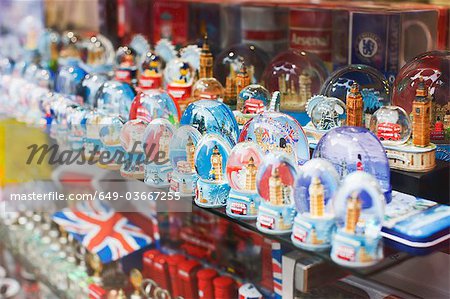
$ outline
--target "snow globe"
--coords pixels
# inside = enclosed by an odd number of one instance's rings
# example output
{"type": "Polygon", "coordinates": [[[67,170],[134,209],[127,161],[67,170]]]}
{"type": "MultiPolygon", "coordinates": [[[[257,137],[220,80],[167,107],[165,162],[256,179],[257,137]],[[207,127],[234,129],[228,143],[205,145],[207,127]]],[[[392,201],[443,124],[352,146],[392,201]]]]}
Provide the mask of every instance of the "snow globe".
{"type": "Polygon", "coordinates": [[[164,79],[167,84],[167,92],[171,95],[174,100],[179,106],[182,111],[183,111],[189,103],[191,99],[192,86],[194,81],[194,73],[192,68],[187,61],[185,61],[179,58],[175,58],[168,63],[164,71],[164,79]]]}
{"type": "Polygon", "coordinates": [[[413,104],[420,79],[422,78],[431,98],[431,111],[430,124],[431,130],[430,137],[432,142],[436,144],[439,148],[436,154],[438,158],[446,161],[450,161],[450,65],[450,51],[446,50],[423,53],[404,65],[397,76],[393,86],[393,104],[402,107],[409,114],[413,113],[413,104]]]}
{"type": "Polygon", "coordinates": [[[310,97],[319,93],[320,88],[327,77],[328,72],[324,64],[318,56],[312,53],[295,50],[288,50],[277,55],[265,69],[263,78],[266,86],[270,92],[280,91],[280,111],[287,113],[293,116],[303,125],[307,124],[308,119],[305,113],[306,104],[310,97]]]}
{"type": "Polygon", "coordinates": [[[225,178],[227,161],[231,150],[229,142],[218,134],[214,133],[208,133],[202,137],[197,145],[194,158],[196,171],[198,176],[195,193],[194,201],[199,207],[212,208],[225,206],[229,194],[230,188],[225,178]]]}
{"type": "Polygon", "coordinates": [[[71,116],[80,106],[66,98],[57,105],[57,110],[55,111],[56,115],[56,124],[57,124],[55,132],[55,138],[60,148],[65,149],[71,149],[71,144],[69,141],[69,134],[68,121],[71,116]]]}
{"type": "Polygon", "coordinates": [[[142,60],[140,71],[139,83],[138,85],[141,90],[158,89],[163,87],[163,62],[161,57],[155,53],[148,51],[145,55],[142,60]]]}
{"type": "Polygon", "coordinates": [[[93,107],[95,102],[95,97],[98,90],[99,90],[103,83],[109,81],[109,76],[105,74],[99,73],[93,73],[91,74],[87,74],[81,82],[77,88],[77,95],[83,99],[83,104],[93,107]]]}
{"type": "MultiPolygon", "coordinates": [[[[256,115],[265,111],[269,110],[270,100],[270,93],[266,88],[261,85],[257,84],[252,84],[243,88],[239,94],[237,98],[236,110],[234,112],[237,121],[240,126],[244,125],[245,123],[256,115]]],[[[277,110],[276,107],[272,110],[277,110]]]]}
{"type": "Polygon", "coordinates": [[[265,156],[258,170],[257,177],[257,186],[258,192],[262,199],[258,210],[257,221],[256,225],[259,230],[265,233],[272,234],[282,234],[291,232],[296,211],[293,196],[293,189],[297,172],[295,167],[295,163],[287,154],[280,152],[275,152],[265,156]]]}
{"type": "Polygon", "coordinates": [[[139,92],[134,99],[131,105],[129,119],[141,119],[147,122],[151,122],[153,120],[157,118],[163,118],[167,119],[174,125],[179,124],[179,109],[169,94],[161,89],[151,89],[144,92],[139,92]]]}
{"type": "Polygon", "coordinates": [[[169,146],[170,148],[170,159],[173,167],[172,178],[170,184],[170,190],[174,192],[180,192],[181,196],[193,196],[198,176],[197,176],[195,168],[195,153],[198,143],[202,136],[201,133],[190,125],[184,125],[176,130],[169,146]]]}
{"type": "Polygon", "coordinates": [[[138,56],[137,52],[131,47],[127,46],[120,46],[116,52],[115,61],[115,80],[133,85],[136,85],[137,82],[138,56]]]}
{"type": "Polygon", "coordinates": [[[98,160],[100,152],[102,145],[100,138],[100,125],[101,121],[105,116],[104,114],[100,113],[97,109],[93,109],[88,111],[85,116],[84,131],[84,138],[83,142],[84,152],[85,156],[94,161],[98,160]]]}
{"type": "MultiPolygon", "coordinates": [[[[353,64],[339,69],[334,72],[330,75],[322,86],[320,94],[338,98],[346,103],[347,107],[347,116],[349,116],[350,105],[349,100],[357,103],[355,109],[359,110],[359,97],[355,100],[352,94],[362,97],[363,107],[362,123],[352,124],[347,123],[347,125],[365,126],[369,127],[370,117],[375,111],[382,106],[390,104],[390,86],[388,80],[381,72],[370,66],[357,64],[353,64]]],[[[357,113],[359,118],[359,111],[357,113]]]]}
{"type": "Polygon", "coordinates": [[[264,154],[275,151],[282,151],[291,156],[297,163],[302,164],[310,158],[309,147],[307,138],[300,124],[295,119],[288,115],[280,112],[271,111],[267,111],[257,115],[245,124],[239,137],[239,142],[248,141],[255,141],[259,146],[264,154]]]}
{"type": "Polygon", "coordinates": [[[78,33],[71,31],[65,31],[61,36],[61,47],[59,52],[58,63],[60,65],[65,65],[77,63],[81,62],[81,38],[78,33]]]}
{"type": "Polygon", "coordinates": [[[296,204],[297,216],[295,217],[293,231],[291,238],[294,245],[303,249],[314,251],[328,249],[331,245],[331,239],[334,228],[335,221],[332,209],[332,199],[338,187],[339,181],[339,176],[332,164],[324,159],[317,158],[308,161],[301,167],[295,182],[294,189],[294,199],[296,204]]]}
{"type": "Polygon", "coordinates": [[[149,123],[146,128],[142,139],[146,158],[146,163],[144,167],[144,183],[153,187],[169,187],[173,169],[169,159],[170,147],[170,143],[174,134],[175,128],[167,119],[160,118],[156,118],[149,123]]]}
{"type": "Polygon", "coordinates": [[[82,41],[83,53],[82,57],[83,63],[83,68],[87,70],[90,73],[107,73],[113,70],[114,58],[114,47],[110,40],[104,36],[100,34],[90,35],[82,41]]]}
{"type": "Polygon", "coordinates": [[[37,48],[39,54],[41,58],[41,65],[46,69],[50,70],[54,73],[57,69],[58,59],[59,53],[59,49],[61,46],[61,36],[55,31],[51,29],[46,29],[39,38],[37,48]]]}
{"type": "Polygon", "coordinates": [[[213,78],[202,78],[197,80],[192,89],[193,101],[203,100],[223,100],[225,91],[222,85],[217,79],[213,78]]]}
{"type": "Polygon", "coordinates": [[[383,258],[381,235],[382,222],[384,217],[385,198],[377,180],[371,175],[362,171],[358,171],[350,174],[345,178],[337,192],[333,201],[333,206],[336,218],[337,230],[333,237],[331,255],[332,260],[338,264],[348,267],[364,267],[373,265],[383,258]]]}
{"type": "Polygon", "coordinates": [[[130,112],[130,108],[136,94],[133,88],[129,84],[113,80],[111,80],[102,84],[96,94],[94,102],[94,106],[100,111],[106,114],[119,114],[126,120],[128,119],[130,112]]]}
{"type": "Polygon", "coordinates": [[[372,117],[370,126],[372,130],[382,142],[386,150],[389,162],[391,168],[415,172],[424,172],[432,170],[436,164],[436,145],[430,142],[433,132],[430,126],[430,122],[432,107],[432,100],[428,94],[428,88],[422,78],[417,84],[416,95],[413,103],[411,116],[412,120],[412,125],[408,116],[402,108],[394,106],[381,107],[372,117]]]}
{"type": "Polygon", "coordinates": [[[337,98],[320,95],[315,95],[308,100],[306,108],[306,111],[311,120],[307,125],[303,127],[307,135],[311,147],[314,147],[323,135],[331,129],[345,125],[346,121],[346,106],[344,102],[337,98]]]}
{"type": "Polygon", "coordinates": [[[226,211],[227,215],[234,218],[251,219],[256,219],[258,209],[260,202],[260,198],[256,186],[256,178],[258,169],[263,159],[263,155],[258,145],[254,142],[242,142],[234,146],[231,152],[226,165],[226,174],[228,182],[231,188],[227,202],[226,211]]]}
{"type": "Polygon", "coordinates": [[[262,74],[269,59],[268,55],[263,50],[252,44],[237,44],[224,49],[215,59],[213,72],[218,80],[225,88],[225,95],[224,102],[231,106],[235,106],[237,96],[243,88],[250,84],[260,83],[262,74]]]}
{"type": "Polygon", "coordinates": [[[99,131],[99,135],[102,145],[97,165],[100,167],[112,170],[118,170],[121,168],[121,164],[124,162],[125,154],[123,148],[121,144],[121,131],[124,125],[125,121],[120,115],[109,115],[104,117],[100,120],[99,131]]]}
{"type": "Polygon", "coordinates": [[[71,99],[76,101],[81,104],[82,102],[81,98],[77,97],[77,89],[80,84],[84,78],[87,74],[87,72],[79,66],[75,64],[68,64],[60,67],[59,71],[56,78],[55,85],[55,91],[64,95],[71,96],[71,99]]]}
{"type": "Polygon", "coordinates": [[[121,165],[120,172],[123,177],[135,178],[140,180],[144,179],[144,171],[145,161],[144,148],[142,142],[144,139],[144,133],[148,123],[142,120],[138,119],[134,119],[126,122],[122,128],[120,134],[120,142],[125,152],[125,162],[121,165]]]}
{"type": "Polygon", "coordinates": [[[202,134],[209,133],[216,133],[225,137],[226,140],[232,145],[236,144],[238,138],[239,130],[236,120],[232,112],[228,106],[218,101],[208,100],[200,100],[190,104],[184,112],[181,118],[180,125],[191,125],[202,134]]]}
{"type": "Polygon", "coordinates": [[[84,132],[83,127],[86,121],[86,114],[87,112],[85,108],[81,107],[78,107],[70,113],[67,117],[68,137],[68,141],[73,151],[82,151],[84,143],[84,132]]]}
{"type": "Polygon", "coordinates": [[[391,201],[391,196],[390,173],[389,162],[384,147],[375,135],[367,129],[359,127],[348,127],[346,126],[333,129],[328,132],[321,138],[316,147],[313,154],[313,158],[322,158],[331,162],[340,176],[341,180],[350,173],[357,171],[364,171],[372,175],[376,178],[384,193],[387,202],[391,201]]]}

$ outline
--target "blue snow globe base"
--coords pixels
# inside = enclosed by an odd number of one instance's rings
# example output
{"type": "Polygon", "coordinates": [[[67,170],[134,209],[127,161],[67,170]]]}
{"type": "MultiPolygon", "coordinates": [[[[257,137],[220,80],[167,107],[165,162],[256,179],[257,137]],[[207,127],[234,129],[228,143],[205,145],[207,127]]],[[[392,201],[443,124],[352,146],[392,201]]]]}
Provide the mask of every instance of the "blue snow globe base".
{"type": "Polygon", "coordinates": [[[126,162],[121,165],[120,172],[122,176],[128,178],[132,178],[141,180],[144,179],[144,172],[145,158],[143,153],[125,153],[125,161],[126,162]]]}
{"type": "Polygon", "coordinates": [[[259,230],[264,233],[276,235],[279,234],[286,234],[292,232],[293,223],[296,212],[294,205],[274,205],[263,200],[260,205],[258,210],[257,221],[256,225],[259,230]]]}
{"type": "Polygon", "coordinates": [[[334,262],[340,265],[348,267],[367,267],[375,264],[383,258],[383,253],[381,243],[381,237],[373,238],[369,238],[363,235],[356,235],[347,233],[342,229],[338,229],[336,233],[333,237],[332,244],[331,257],[334,262]]]}
{"type": "Polygon", "coordinates": [[[216,208],[225,206],[229,195],[230,190],[230,186],[225,182],[218,182],[205,180],[201,178],[197,180],[196,193],[194,200],[197,205],[201,207],[208,208],[216,208]]]}
{"type": "Polygon", "coordinates": [[[229,217],[242,219],[247,220],[251,220],[256,219],[258,210],[261,200],[261,199],[258,193],[252,193],[240,191],[231,188],[227,202],[226,209],[226,213],[229,217]]]}
{"type": "Polygon", "coordinates": [[[309,213],[303,213],[296,216],[294,220],[293,231],[291,238],[294,245],[302,249],[313,251],[320,251],[325,250],[331,247],[332,234],[335,227],[335,218],[331,215],[326,215],[319,218],[315,217],[311,217],[309,213]]]}
{"type": "Polygon", "coordinates": [[[191,197],[195,195],[194,191],[195,189],[198,178],[198,174],[185,173],[181,173],[177,171],[173,171],[172,176],[170,183],[170,190],[173,192],[179,192],[180,196],[185,197],[185,196],[189,196],[191,197]]]}
{"type": "Polygon", "coordinates": [[[145,171],[144,180],[145,184],[149,185],[149,186],[162,188],[170,186],[171,175],[173,170],[171,164],[167,163],[160,165],[154,163],[150,163],[145,165],[144,169],[145,171]]]}

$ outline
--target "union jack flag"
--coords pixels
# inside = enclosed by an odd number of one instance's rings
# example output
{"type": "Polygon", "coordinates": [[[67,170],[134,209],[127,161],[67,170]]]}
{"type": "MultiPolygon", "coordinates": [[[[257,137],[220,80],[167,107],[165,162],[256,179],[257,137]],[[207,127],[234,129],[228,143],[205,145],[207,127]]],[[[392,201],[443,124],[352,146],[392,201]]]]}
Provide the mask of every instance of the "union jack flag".
{"type": "Polygon", "coordinates": [[[114,211],[113,209],[98,201],[90,201],[81,203],[74,208],[67,208],[54,214],[52,219],[77,240],[92,253],[96,253],[105,264],[119,259],[138,250],[151,244],[153,240],[143,230],[132,223],[125,217],[121,214],[114,211]]]}

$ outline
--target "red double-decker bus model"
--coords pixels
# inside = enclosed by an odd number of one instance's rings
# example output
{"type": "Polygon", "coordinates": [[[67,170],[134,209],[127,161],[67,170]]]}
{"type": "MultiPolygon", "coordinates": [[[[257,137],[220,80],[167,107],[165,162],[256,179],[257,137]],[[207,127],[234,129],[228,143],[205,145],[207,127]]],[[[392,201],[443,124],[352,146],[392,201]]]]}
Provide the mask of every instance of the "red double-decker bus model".
{"type": "Polygon", "coordinates": [[[382,123],[378,124],[377,131],[377,136],[381,141],[386,140],[395,141],[399,140],[401,136],[400,135],[401,128],[399,124],[390,123],[384,122],[386,123],[382,123]]]}
{"type": "Polygon", "coordinates": [[[253,98],[246,100],[245,103],[242,113],[247,114],[258,114],[263,112],[264,110],[264,104],[262,100],[254,99],[256,98],[253,98]]]}

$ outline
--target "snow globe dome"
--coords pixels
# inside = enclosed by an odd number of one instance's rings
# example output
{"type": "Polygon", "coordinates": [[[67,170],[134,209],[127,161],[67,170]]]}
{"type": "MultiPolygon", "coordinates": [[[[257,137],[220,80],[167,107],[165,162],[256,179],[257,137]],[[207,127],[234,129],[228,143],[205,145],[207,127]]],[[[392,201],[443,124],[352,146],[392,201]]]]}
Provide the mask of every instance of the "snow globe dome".
{"type": "Polygon", "coordinates": [[[214,78],[202,78],[198,80],[193,86],[192,91],[193,96],[196,101],[201,100],[223,100],[225,92],[224,88],[218,80],[214,78]]]}
{"type": "Polygon", "coordinates": [[[102,119],[107,116],[100,112],[96,109],[92,109],[87,112],[85,116],[84,133],[84,143],[85,153],[95,159],[97,159],[100,152],[101,145],[100,134],[100,126],[102,119]]]}
{"type": "Polygon", "coordinates": [[[328,74],[326,67],[319,57],[315,54],[291,49],[281,53],[272,60],[265,70],[263,78],[266,86],[270,92],[280,91],[280,111],[294,112],[305,111],[305,107],[307,102],[311,96],[319,93],[320,89],[328,74]]]}
{"type": "Polygon", "coordinates": [[[173,137],[170,143],[170,158],[173,168],[177,171],[181,173],[188,173],[192,174],[195,173],[195,169],[194,158],[195,150],[202,136],[200,132],[191,126],[189,125],[185,125],[176,129],[173,137]]]}
{"type": "Polygon", "coordinates": [[[131,105],[134,99],[136,94],[134,90],[130,85],[126,83],[113,80],[111,80],[102,84],[96,94],[94,101],[94,106],[100,111],[107,114],[120,114],[124,119],[128,119],[131,105]]]}
{"type": "Polygon", "coordinates": [[[208,208],[218,207],[226,205],[226,200],[227,200],[230,188],[226,180],[226,165],[231,149],[229,142],[220,135],[213,133],[208,133],[203,136],[197,146],[194,158],[196,171],[199,178],[196,184],[196,192],[194,201],[197,205],[208,208]]]}
{"type": "Polygon", "coordinates": [[[295,119],[288,115],[279,112],[267,111],[257,115],[245,124],[239,137],[239,142],[248,141],[254,141],[259,145],[263,153],[267,153],[277,151],[282,151],[291,156],[296,161],[301,164],[310,158],[308,140],[300,124],[295,119]]]}
{"type": "Polygon", "coordinates": [[[263,159],[263,154],[258,145],[254,142],[241,142],[234,146],[227,161],[226,170],[226,177],[231,188],[243,192],[256,192],[256,172],[263,159]],[[253,174],[254,178],[250,179],[253,174]]]}
{"type": "Polygon", "coordinates": [[[79,66],[75,64],[66,64],[61,67],[57,75],[55,83],[55,91],[67,95],[71,95],[75,96],[77,93],[77,89],[79,85],[84,78],[87,74],[86,71],[79,66]]]}
{"type": "Polygon", "coordinates": [[[294,160],[289,156],[281,152],[275,152],[264,156],[264,158],[258,170],[256,183],[258,192],[262,199],[257,218],[257,228],[263,232],[271,234],[279,234],[291,232],[295,213],[293,194],[293,189],[297,172],[294,160]]]}
{"type": "Polygon", "coordinates": [[[61,48],[59,54],[59,64],[63,64],[70,63],[80,60],[81,56],[81,42],[82,40],[78,33],[71,31],[67,31],[62,34],[61,39],[61,48]]]}
{"type": "Polygon", "coordinates": [[[82,107],[77,107],[74,111],[67,116],[68,136],[68,140],[73,150],[82,150],[84,141],[84,131],[83,127],[86,121],[86,115],[88,111],[82,107]]]}
{"type": "Polygon", "coordinates": [[[194,158],[196,171],[200,179],[222,182],[226,182],[226,166],[229,155],[231,151],[231,147],[228,141],[218,134],[212,133],[208,133],[202,137],[197,145],[194,158]]]}
{"type": "Polygon", "coordinates": [[[171,190],[175,192],[179,192],[183,195],[192,196],[195,188],[196,178],[195,161],[194,159],[195,153],[198,143],[202,136],[196,129],[189,125],[184,125],[175,130],[173,137],[170,142],[170,158],[171,164],[174,170],[172,174],[171,186],[171,190]]]}
{"type": "Polygon", "coordinates": [[[234,80],[244,63],[250,78],[250,82],[254,84],[261,82],[261,76],[267,63],[268,63],[269,59],[268,55],[260,48],[252,44],[235,44],[225,49],[216,56],[214,63],[214,70],[213,72],[219,81],[224,87],[228,77],[234,80]]]}
{"type": "Polygon", "coordinates": [[[54,82],[54,77],[52,72],[48,69],[38,69],[36,73],[34,75],[34,80],[37,85],[44,88],[53,90],[54,82]]]}
{"type": "Polygon", "coordinates": [[[5,57],[0,57],[0,76],[6,75],[10,75],[12,72],[14,64],[13,60],[9,58],[5,57]]]}
{"type": "Polygon", "coordinates": [[[411,123],[410,119],[406,113],[405,110],[400,107],[396,106],[383,106],[376,111],[372,116],[370,122],[370,129],[380,140],[383,144],[390,145],[398,145],[406,143],[409,139],[412,131],[411,127],[411,123]]]}
{"type": "Polygon", "coordinates": [[[236,120],[232,112],[228,106],[218,101],[208,100],[199,100],[188,105],[181,118],[180,125],[191,125],[202,134],[209,133],[216,133],[225,137],[231,146],[236,144],[238,138],[239,130],[236,120]]]}
{"type": "Polygon", "coordinates": [[[81,82],[77,89],[77,95],[83,99],[83,104],[93,107],[95,102],[95,98],[97,91],[101,88],[102,84],[109,80],[109,76],[105,74],[101,73],[91,73],[87,74],[81,82]]]}
{"type": "Polygon", "coordinates": [[[119,115],[106,115],[101,118],[99,126],[99,136],[102,143],[106,146],[121,146],[121,131],[126,121],[119,115]]]}
{"type": "Polygon", "coordinates": [[[430,126],[433,131],[438,131],[439,127],[443,126],[444,134],[431,134],[431,140],[437,143],[442,143],[442,139],[447,145],[450,141],[450,51],[446,50],[423,53],[404,65],[397,76],[393,86],[393,96],[392,100],[393,104],[402,107],[408,115],[412,112],[412,106],[420,80],[422,79],[427,87],[429,95],[432,96],[431,121],[430,126]]]}
{"type": "Polygon", "coordinates": [[[245,112],[246,111],[242,111],[246,107],[245,103],[249,100],[255,99],[259,101],[263,104],[263,108],[266,110],[268,109],[270,102],[270,94],[268,90],[263,86],[259,84],[251,84],[242,89],[242,90],[239,94],[237,101],[237,110],[241,110],[244,114],[245,112]]]}
{"type": "Polygon", "coordinates": [[[144,140],[144,133],[148,123],[144,121],[139,119],[130,120],[125,123],[121,130],[120,135],[120,142],[122,146],[126,152],[138,152],[140,153],[145,151],[142,145],[142,141],[144,140]]]}
{"type": "Polygon", "coordinates": [[[332,209],[332,199],[338,187],[339,181],[339,176],[331,163],[323,159],[318,158],[307,161],[301,168],[296,178],[294,189],[294,197],[298,213],[294,221],[294,226],[291,238],[294,245],[307,250],[320,250],[329,248],[331,244],[331,239],[334,226],[334,217],[332,209]]]}
{"type": "Polygon", "coordinates": [[[333,202],[333,206],[336,218],[337,230],[333,238],[332,245],[331,258],[338,264],[350,267],[358,267],[369,266],[379,261],[383,255],[381,240],[381,231],[384,215],[385,199],[377,180],[371,175],[362,171],[349,174],[345,179],[336,194],[333,202]]]}
{"type": "Polygon", "coordinates": [[[326,80],[321,89],[320,94],[331,97],[335,97],[346,103],[347,96],[354,82],[357,83],[364,102],[364,112],[366,115],[367,119],[364,123],[368,124],[370,119],[370,115],[374,113],[381,106],[390,104],[390,85],[387,79],[381,72],[370,66],[357,64],[353,64],[339,69],[332,73],[326,80]]]}
{"type": "Polygon", "coordinates": [[[161,89],[154,89],[150,90],[146,90],[145,92],[139,92],[134,99],[131,105],[129,116],[130,119],[141,119],[145,121],[150,122],[157,118],[163,118],[167,119],[174,125],[179,124],[179,109],[173,100],[167,92],[161,89]]]}
{"type": "Polygon", "coordinates": [[[307,106],[307,112],[311,119],[311,122],[316,129],[319,130],[326,131],[336,127],[339,127],[345,124],[346,116],[346,106],[344,102],[337,98],[319,95],[313,97],[308,101],[307,106]]]}
{"type": "Polygon", "coordinates": [[[85,64],[92,72],[106,71],[106,72],[111,70],[114,63],[115,54],[113,45],[109,39],[104,36],[100,34],[91,35],[86,38],[82,41],[83,49],[84,51],[82,59],[85,64]]]}
{"type": "Polygon", "coordinates": [[[391,201],[390,169],[388,160],[385,149],[377,137],[367,129],[359,127],[348,127],[346,126],[333,129],[326,133],[319,141],[312,157],[325,159],[332,163],[342,179],[350,173],[357,171],[364,171],[372,175],[376,178],[384,193],[387,203],[391,201]]]}
{"type": "Polygon", "coordinates": [[[183,60],[179,58],[175,58],[168,62],[164,71],[164,79],[167,84],[191,85],[194,80],[194,72],[192,68],[188,62],[183,60]]]}
{"type": "Polygon", "coordinates": [[[136,78],[138,66],[138,55],[135,49],[131,47],[127,46],[120,46],[116,52],[115,59],[115,79],[119,81],[131,84],[136,84],[136,78]]]}
{"type": "Polygon", "coordinates": [[[151,89],[162,88],[162,83],[163,70],[165,66],[165,63],[161,57],[155,53],[148,51],[141,58],[142,62],[140,66],[140,70],[139,87],[146,90],[151,89]]]}

